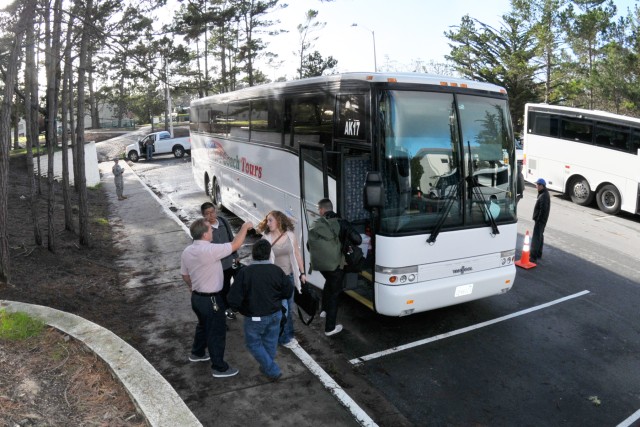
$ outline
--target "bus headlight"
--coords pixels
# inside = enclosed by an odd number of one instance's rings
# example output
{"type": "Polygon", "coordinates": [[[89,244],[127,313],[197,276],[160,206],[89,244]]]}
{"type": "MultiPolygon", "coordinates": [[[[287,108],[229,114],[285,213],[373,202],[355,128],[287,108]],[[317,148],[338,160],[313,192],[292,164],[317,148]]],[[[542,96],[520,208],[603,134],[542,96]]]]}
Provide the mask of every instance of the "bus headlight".
{"type": "Polygon", "coordinates": [[[500,266],[507,266],[513,264],[515,261],[515,249],[514,249],[506,251],[502,251],[500,255],[501,259],[500,260],[500,266]]]}
{"type": "Polygon", "coordinates": [[[376,275],[377,280],[382,283],[386,283],[398,285],[413,283],[418,281],[418,265],[414,266],[398,268],[393,268],[378,266],[375,267],[376,275]]]}

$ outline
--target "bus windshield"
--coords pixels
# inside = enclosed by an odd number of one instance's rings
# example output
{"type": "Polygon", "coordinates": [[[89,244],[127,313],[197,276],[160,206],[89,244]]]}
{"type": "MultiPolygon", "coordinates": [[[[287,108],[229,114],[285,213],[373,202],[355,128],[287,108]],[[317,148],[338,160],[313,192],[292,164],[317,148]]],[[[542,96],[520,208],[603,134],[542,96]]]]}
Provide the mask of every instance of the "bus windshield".
{"type": "Polygon", "coordinates": [[[444,229],[489,226],[492,217],[498,225],[515,221],[514,139],[506,100],[461,94],[393,90],[382,93],[379,99],[379,137],[384,156],[382,167],[385,181],[386,201],[381,213],[381,232],[386,233],[429,233],[439,222],[444,229]]]}

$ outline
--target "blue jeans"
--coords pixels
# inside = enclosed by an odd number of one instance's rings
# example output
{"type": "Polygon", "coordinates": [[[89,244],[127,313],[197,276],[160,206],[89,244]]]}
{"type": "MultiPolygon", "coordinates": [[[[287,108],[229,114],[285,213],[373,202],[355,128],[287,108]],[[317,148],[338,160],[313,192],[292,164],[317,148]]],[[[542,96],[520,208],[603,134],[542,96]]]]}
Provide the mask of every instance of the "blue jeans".
{"type": "Polygon", "coordinates": [[[152,159],[153,150],[153,146],[151,145],[147,145],[146,148],[146,159],[148,160],[152,159]]]}
{"type": "Polygon", "coordinates": [[[245,343],[248,350],[260,365],[262,372],[269,377],[273,378],[278,377],[281,373],[280,369],[275,360],[278,342],[278,338],[282,313],[280,310],[270,315],[260,317],[260,320],[255,320],[251,317],[245,317],[244,324],[245,343]]]}
{"type": "Polygon", "coordinates": [[[293,291],[289,298],[285,300],[282,300],[282,304],[286,311],[286,325],[285,323],[283,334],[279,337],[278,342],[280,344],[286,344],[294,338],[293,315],[294,293],[296,290],[292,273],[286,277],[288,277],[293,287],[293,291]]]}
{"type": "Polygon", "coordinates": [[[229,366],[224,360],[224,355],[226,344],[226,318],[225,311],[226,307],[221,296],[209,297],[192,294],[191,298],[192,308],[198,319],[198,323],[196,327],[191,353],[197,356],[201,356],[205,355],[205,349],[208,349],[211,361],[212,368],[218,371],[223,372],[227,370],[229,366]],[[215,298],[218,306],[218,311],[213,311],[213,298],[215,298]]]}

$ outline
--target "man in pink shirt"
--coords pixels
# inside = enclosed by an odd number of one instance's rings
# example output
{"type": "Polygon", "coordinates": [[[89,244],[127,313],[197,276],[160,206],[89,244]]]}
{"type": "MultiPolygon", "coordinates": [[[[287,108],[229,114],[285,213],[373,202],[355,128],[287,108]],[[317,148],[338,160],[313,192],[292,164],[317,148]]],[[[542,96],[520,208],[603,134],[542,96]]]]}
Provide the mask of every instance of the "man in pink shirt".
{"type": "Polygon", "coordinates": [[[195,362],[211,360],[212,370],[212,375],[217,378],[235,376],[239,371],[229,366],[224,360],[224,354],[226,342],[226,306],[220,293],[223,287],[224,275],[220,260],[240,248],[244,241],[248,230],[253,228],[253,224],[249,222],[244,223],[232,242],[223,244],[211,244],[212,230],[210,223],[203,218],[193,221],[190,227],[190,234],[195,241],[183,251],[181,258],[181,274],[183,279],[187,284],[192,294],[191,298],[192,308],[198,319],[194,340],[189,360],[195,362]],[[207,348],[209,352],[209,357],[204,353],[207,348]]]}

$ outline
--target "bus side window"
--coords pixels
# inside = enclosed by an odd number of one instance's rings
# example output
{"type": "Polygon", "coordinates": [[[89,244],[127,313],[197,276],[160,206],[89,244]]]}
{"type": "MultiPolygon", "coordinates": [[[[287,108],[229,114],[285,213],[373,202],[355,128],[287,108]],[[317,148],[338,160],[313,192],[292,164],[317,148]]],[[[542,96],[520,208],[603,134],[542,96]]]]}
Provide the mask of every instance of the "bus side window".
{"type": "Polygon", "coordinates": [[[292,114],[294,138],[296,147],[301,143],[319,143],[324,145],[328,150],[332,150],[332,135],[334,106],[332,97],[328,95],[300,99],[293,104],[293,109],[292,114]]]}

